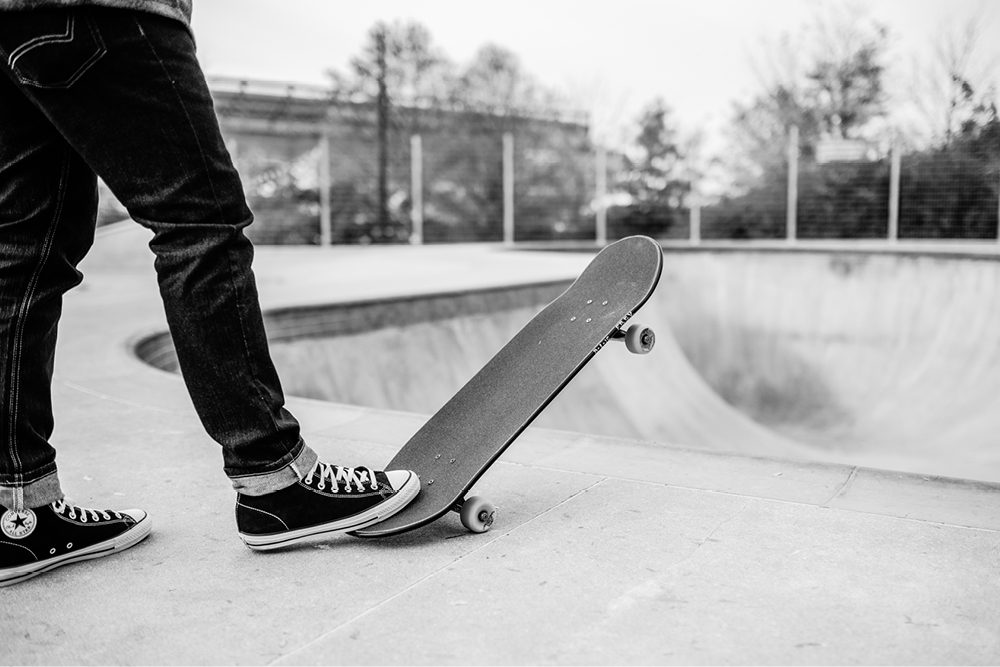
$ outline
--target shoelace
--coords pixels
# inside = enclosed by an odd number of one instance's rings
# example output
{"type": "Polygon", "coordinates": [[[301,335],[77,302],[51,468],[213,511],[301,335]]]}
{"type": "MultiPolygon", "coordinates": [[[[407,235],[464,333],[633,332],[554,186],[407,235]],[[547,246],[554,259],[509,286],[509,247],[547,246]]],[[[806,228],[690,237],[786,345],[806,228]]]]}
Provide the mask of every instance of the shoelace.
{"type": "Polygon", "coordinates": [[[351,468],[325,464],[318,460],[304,480],[306,484],[311,484],[314,475],[318,475],[319,479],[317,487],[320,491],[325,490],[327,478],[331,483],[331,493],[338,493],[341,481],[343,483],[345,492],[350,492],[352,483],[357,487],[358,492],[364,491],[366,480],[373,492],[378,490],[375,472],[365,468],[351,468]]]}
{"type": "Polygon", "coordinates": [[[77,520],[77,514],[79,511],[80,521],[84,523],[88,522],[88,515],[90,521],[99,522],[103,516],[103,520],[119,519],[123,518],[121,514],[117,512],[108,510],[100,510],[78,507],[64,499],[51,503],[54,512],[66,516],[68,508],[68,517],[73,520],[77,520]]]}

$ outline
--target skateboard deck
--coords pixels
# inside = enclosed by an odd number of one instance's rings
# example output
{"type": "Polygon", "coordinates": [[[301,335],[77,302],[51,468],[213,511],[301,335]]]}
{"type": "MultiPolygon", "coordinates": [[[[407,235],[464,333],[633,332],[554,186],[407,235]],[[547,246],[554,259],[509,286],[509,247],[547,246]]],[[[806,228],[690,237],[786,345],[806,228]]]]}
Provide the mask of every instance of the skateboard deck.
{"type": "MultiPolygon", "coordinates": [[[[654,292],[662,270],[662,250],[655,240],[635,235],[606,246],[563,294],[542,310],[463,387],[405,444],[385,469],[409,469],[419,474],[422,490],[415,500],[394,516],[353,533],[361,537],[381,537],[402,533],[426,525],[454,509],[458,511],[471,487],[598,351],[614,338],[625,338],[625,325],[654,292]]],[[[479,512],[479,528],[472,528],[463,513],[462,523],[479,533],[489,529],[493,518],[492,507],[478,504],[473,511],[479,512]]],[[[652,332],[631,327],[630,340],[642,334],[646,340],[629,342],[629,350],[640,344],[652,347],[652,332]]]]}

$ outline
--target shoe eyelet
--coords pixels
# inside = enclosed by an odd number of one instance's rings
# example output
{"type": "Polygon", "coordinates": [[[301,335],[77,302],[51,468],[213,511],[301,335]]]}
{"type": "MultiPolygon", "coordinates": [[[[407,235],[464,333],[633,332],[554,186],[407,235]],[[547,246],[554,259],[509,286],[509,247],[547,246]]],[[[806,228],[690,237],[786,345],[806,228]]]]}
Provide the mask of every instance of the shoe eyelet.
{"type": "Polygon", "coordinates": [[[68,543],[66,548],[68,549],[68,550],[73,548],[73,543],[68,543]]]}
{"type": "Polygon", "coordinates": [[[54,555],[56,553],[56,549],[55,548],[51,548],[49,553],[51,554],[49,555],[54,555]]]}

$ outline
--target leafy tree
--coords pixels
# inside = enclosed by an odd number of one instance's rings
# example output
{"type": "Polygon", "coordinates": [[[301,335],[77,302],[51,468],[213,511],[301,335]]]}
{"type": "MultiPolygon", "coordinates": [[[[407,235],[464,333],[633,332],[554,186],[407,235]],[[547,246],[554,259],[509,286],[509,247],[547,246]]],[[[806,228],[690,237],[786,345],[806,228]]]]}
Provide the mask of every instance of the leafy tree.
{"type": "Polygon", "coordinates": [[[655,236],[662,236],[683,217],[680,210],[684,196],[691,190],[691,182],[685,177],[684,160],[679,143],[677,129],[670,124],[670,109],[662,99],[657,98],[644,109],[638,118],[636,135],[633,143],[622,157],[620,170],[613,175],[612,190],[629,194],[632,203],[627,206],[612,208],[609,212],[609,225],[620,228],[616,234],[643,233],[655,236]]]}
{"type": "Polygon", "coordinates": [[[677,130],[668,123],[670,110],[662,99],[657,98],[644,109],[638,120],[638,131],[632,148],[626,152],[623,162],[623,172],[617,175],[617,189],[628,193],[634,202],[642,206],[680,206],[682,196],[691,188],[689,183],[678,178],[682,157],[678,143],[677,130]]]}

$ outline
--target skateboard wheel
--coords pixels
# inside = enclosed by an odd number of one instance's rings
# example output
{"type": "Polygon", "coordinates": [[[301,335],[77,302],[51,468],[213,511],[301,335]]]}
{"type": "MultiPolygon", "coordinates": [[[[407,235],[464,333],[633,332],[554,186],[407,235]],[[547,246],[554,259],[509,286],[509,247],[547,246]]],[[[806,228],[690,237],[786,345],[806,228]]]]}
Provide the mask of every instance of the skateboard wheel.
{"type": "Polygon", "coordinates": [[[625,334],[625,341],[627,349],[634,354],[646,354],[650,352],[655,344],[655,334],[652,329],[639,324],[631,325],[625,334]]]}
{"type": "Polygon", "coordinates": [[[470,531],[474,533],[483,533],[489,531],[494,522],[496,514],[496,508],[494,504],[485,498],[478,496],[472,496],[463,502],[460,512],[461,523],[470,531]]]}

